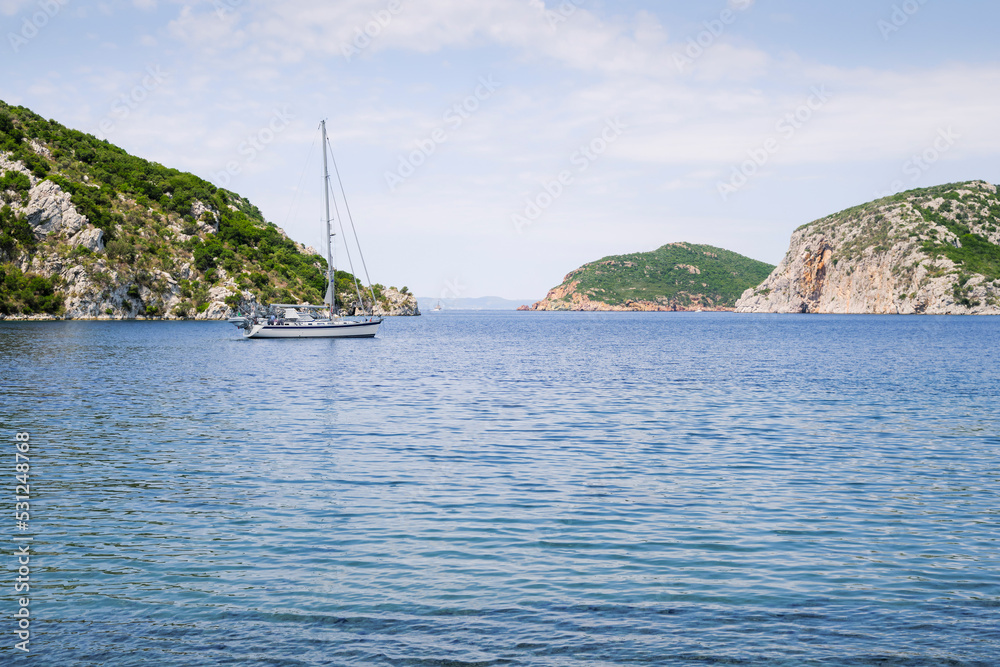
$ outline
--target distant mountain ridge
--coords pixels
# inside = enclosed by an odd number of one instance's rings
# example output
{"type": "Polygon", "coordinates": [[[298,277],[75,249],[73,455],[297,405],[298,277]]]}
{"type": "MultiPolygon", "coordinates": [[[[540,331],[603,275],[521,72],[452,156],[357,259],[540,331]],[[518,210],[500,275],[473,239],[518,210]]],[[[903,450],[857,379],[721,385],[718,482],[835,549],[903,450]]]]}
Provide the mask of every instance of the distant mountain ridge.
{"type": "MultiPolygon", "coordinates": [[[[28,109],[0,104],[0,318],[34,316],[111,319],[144,318],[221,319],[256,302],[322,303],[326,287],[326,260],[290,239],[246,199],[195,176],[135,157],[108,142],[44,119],[28,109]]],[[[418,314],[416,299],[406,291],[375,285],[373,296],[364,295],[364,306],[380,314],[418,314]]],[[[337,271],[335,292],[342,312],[351,313],[361,306],[350,273],[337,271]]]]}
{"type": "Polygon", "coordinates": [[[586,264],[568,274],[560,285],[552,289],[544,299],[530,306],[523,306],[520,310],[637,311],[727,310],[734,307],[737,298],[749,287],[759,284],[772,270],[773,266],[724,249],[712,246],[686,243],[671,243],[651,252],[612,256],[586,264]]]}
{"type": "Polygon", "coordinates": [[[430,312],[440,303],[443,310],[481,310],[485,311],[492,310],[516,310],[525,300],[514,300],[490,296],[483,297],[456,297],[448,298],[418,297],[419,306],[422,312],[430,312]]]}
{"type": "Polygon", "coordinates": [[[909,191],[847,210],[800,227],[793,233],[787,255],[764,283],[747,291],[736,304],[739,312],[898,314],[1000,314],[1000,195],[997,187],[980,180],[909,191]]]}

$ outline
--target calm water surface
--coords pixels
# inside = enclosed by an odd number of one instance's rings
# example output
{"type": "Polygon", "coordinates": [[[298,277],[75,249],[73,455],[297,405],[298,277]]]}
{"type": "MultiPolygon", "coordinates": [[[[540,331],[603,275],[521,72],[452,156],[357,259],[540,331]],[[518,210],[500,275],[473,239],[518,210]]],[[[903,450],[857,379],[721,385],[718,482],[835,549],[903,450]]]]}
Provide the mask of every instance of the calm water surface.
{"type": "Polygon", "coordinates": [[[998,665],[1000,649],[1000,319],[631,314],[447,313],[388,320],[374,341],[246,341],[224,323],[0,323],[2,464],[13,492],[13,432],[30,431],[32,439],[32,654],[26,658],[14,654],[14,500],[0,514],[6,517],[0,663],[34,665],[449,665],[998,665]]]}

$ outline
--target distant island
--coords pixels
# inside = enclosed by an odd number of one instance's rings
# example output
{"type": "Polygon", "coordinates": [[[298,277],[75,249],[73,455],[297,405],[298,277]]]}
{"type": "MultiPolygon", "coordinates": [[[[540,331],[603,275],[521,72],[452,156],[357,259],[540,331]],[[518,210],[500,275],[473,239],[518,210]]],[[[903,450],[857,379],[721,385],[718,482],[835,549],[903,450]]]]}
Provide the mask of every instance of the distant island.
{"type": "MultiPolygon", "coordinates": [[[[246,199],[195,176],[135,157],[107,142],[47,120],[28,109],[0,104],[0,318],[147,319],[222,319],[255,303],[322,303],[325,293],[326,258],[290,239],[280,228],[265,220],[259,209],[246,199]]],[[[367,308],[379,315],[419,315],[416,298],[406,289],[376,285],[364,303],[359,302],[351,273],[337,271],[335,288],[337,303],[344,315],[367,308]]]]}
{"type": "Polygon", "coordinates": [[[733,310],[738,298],[749,288],[760,284],[775,267],[728,250],[712,246],[687,243],[672,243],[650,252],[611,256],[587,264],[569,273],[560,285],[552,289],[544,299],[530,306],[522,306],[519,310],[544,311],[648,311],[733,310]]]}
{"type": "Polygon", "coordinates": [[[960,314],[1000,314],[1000,198],[997,187],[981,180],[909,191],[847,210],[798,228],[793,234],[787,255],[771,275],[760,285],[746,291],[737,303],[738,312],[757,313],[960,314]]]}

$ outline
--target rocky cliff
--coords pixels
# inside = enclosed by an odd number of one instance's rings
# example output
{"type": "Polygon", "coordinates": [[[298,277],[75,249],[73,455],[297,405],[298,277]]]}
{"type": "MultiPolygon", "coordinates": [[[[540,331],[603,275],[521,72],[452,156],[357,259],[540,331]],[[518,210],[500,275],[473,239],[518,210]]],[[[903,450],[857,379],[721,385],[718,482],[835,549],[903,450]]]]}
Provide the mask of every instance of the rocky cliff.
{"type": "MultiPolygon", "coordinates": [[[[255,303],[321,303],[325,289],[326,259],[288,238],[282,230],[266,220],[248,200],[193,176],[136,158],[111,145],[39,117],[26,109],[0,105],[0,318],[139,319],[222,319],[255,303]]],[[[337,272],[336,291],[342,314],[352,313],[362,307],[381,315],[419,315],[416,299],[406,290],[376,286],[359,301],[351,274],[337,272]]]]}
{"type": "Polygon", "coordinates": [[[774,267],[730,251],[710,246],[685,243],[672,243],[651,252],[608,257],[585,265],[567,275],[562,284],[550,290],[546,298],[530,306],[523,306],[518,310],[638,311],[731,310],[737,298],[748,287],[759,283],[774,267]]]}
{"type": "Polygon", "coordinates": [[[737,312],[802,313],[935,314],[1000,314],[1000,200],[996,186],[976,181],[908,192],[848,210],[801,227],[793,233],[788,254],[770,276],[757,287],[747,290],[736,304],[737,312]]]}

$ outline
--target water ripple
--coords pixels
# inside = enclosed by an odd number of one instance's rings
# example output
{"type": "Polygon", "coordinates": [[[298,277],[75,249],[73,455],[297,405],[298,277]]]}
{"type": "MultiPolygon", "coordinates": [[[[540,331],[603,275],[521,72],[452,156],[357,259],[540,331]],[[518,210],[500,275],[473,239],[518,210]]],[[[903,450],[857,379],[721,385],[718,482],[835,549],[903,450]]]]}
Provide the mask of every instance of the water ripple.
{"type": "Polygon", "coordinates": [[[5,373],[0,402],[10,428],[33,433],[33,665],[702,665],[989,665],[1000,655],[1000,515],[998,320],[983,318],[782,317],[715,314],[532,314],[492,313],[389,320],[381,337],[371,341],[244,341],[216,323],[0,323],[0,357],[5,373]]]}

